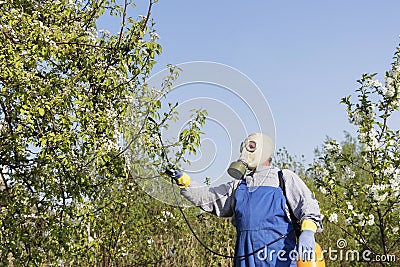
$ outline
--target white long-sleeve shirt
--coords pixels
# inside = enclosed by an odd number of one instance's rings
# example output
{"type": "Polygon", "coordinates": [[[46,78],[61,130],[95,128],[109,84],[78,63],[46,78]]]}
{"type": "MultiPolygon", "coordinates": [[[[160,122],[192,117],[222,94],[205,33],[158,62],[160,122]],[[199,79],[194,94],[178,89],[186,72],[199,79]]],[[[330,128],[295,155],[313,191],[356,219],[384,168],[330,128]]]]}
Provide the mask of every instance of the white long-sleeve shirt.
{"type": "MultiPolygon", "coordinates": [[[[181,194],[195,205],[208,212],[221,217],[232,217],[232,221],[235,226],[234,210],[235,204],[235,191],[241,181],[235,179],[234,181],[215,187],[209,187],[195,183],[191,183],[189,187],[181,189],[181,194]]],[[[323,215],[321,215],[319,206],[317,201],[309,189],[301,179],[300,177],[290,170],[282,169],[286,192],[286,200],[292,209],[295,216],[301,222],[304,220],[310,220],[316,223],[318,232],[323,230],[322,221],[323,215]]],[[[250,190],[257,190],[257,186],[266,186],[279,187],[279,182],[278,171],[281,169],[270,166],[259,166],[253,174],[249,174],[245,176],[246,183],[250,190]]],[[[289,210],[286,205],[286,212],[289,218],[289,210]]]]}

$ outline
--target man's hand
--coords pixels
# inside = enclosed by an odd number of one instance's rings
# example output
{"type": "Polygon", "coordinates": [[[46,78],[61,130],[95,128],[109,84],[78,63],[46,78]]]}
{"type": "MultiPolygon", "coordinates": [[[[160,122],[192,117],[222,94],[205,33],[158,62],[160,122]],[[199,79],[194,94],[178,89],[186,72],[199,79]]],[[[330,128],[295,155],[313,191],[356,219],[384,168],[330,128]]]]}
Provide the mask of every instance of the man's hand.
{"type": "Polygon", "coordinates": [[[171,170],[166,170],[166,172],[165,173],[175,181],[177,185],[181,187],[181,188],[185,188],[189,186],[190,184],[190,177],[184,172],[182,172],[178,170],[173,169],[171,170]]]}
{"type": "Polygon", "coordinates": [[[301,260],[304,261],[308,261],[315,260],[315,241],[314,232],[311,230],[303,230],[300,235],[298,241],[298,254],[301,260]]]}

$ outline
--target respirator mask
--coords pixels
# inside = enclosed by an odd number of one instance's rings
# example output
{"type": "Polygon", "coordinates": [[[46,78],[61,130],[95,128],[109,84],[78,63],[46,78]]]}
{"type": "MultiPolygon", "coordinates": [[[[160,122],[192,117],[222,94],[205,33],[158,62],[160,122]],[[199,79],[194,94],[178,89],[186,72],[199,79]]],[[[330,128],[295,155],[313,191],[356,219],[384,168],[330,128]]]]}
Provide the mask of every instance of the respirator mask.
{"type": "Polygon", "coordinates": [[[274,145],[272,139],[266,135],[261,133],[253,133],[246,138],[242,143],[240,147],[240,158],[236,161],[231,163],[227,171],[229,175],[236,179],[241,179],[245,175],[247,170],[252,171],[258,166],[265,162],[272,156],[274,149],[274,145]]]}

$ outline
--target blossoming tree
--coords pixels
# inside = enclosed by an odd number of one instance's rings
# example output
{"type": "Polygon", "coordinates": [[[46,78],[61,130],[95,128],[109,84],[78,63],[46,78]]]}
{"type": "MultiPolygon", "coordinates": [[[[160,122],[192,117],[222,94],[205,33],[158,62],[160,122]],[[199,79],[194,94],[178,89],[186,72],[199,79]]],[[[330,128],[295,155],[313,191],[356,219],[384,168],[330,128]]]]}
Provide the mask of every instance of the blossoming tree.
{"type": "MultiPolygon", "coordinates": [[[[159,144],[154,148],[155,128],[146,124],[149,114],[159,120],[160,129],[174,116],[172,106],[161,115],[159,98],[167,91],[176,73],[171,67],[171,75],[159,89],[148,88],[146,82],[157,56],[161,51],[150,15],[154,1],[150,0],[144,14],[133,17],[128,14],[136,6],[131,0],[117,1],[68,0],[48,1],[25,0],[21,1],[0,1],[0,266],[86,266],[135,265],[140,258],[128,256],[143,253],[137,237],[149,233],[140,228],[150,222],[144,220],[148,203],[143,204],[144,193],[139,190],[131,173],[127,172],[124,154],[128,145],[133,158],[132,167],[143,173],[146,168],[162,169],[157,159],[162,158],[159,144]],[[97,28],[97,20],[105,14],[114,18],[120,29],[115,35],[97,28]]],[[[199,128],[189,126],[179,138],[190,141],[180,151],[194,151],[199,135],[199,128]]],[[[193,121],[205,121],[201,112],[193,121]]]]}
{"type": "MultiPolygon", "coordinates": [[[[347,141],[340,144],[335,140],[331,139],[327,140],[323,150],[313,164],[317,185],[327,201],[331,202],[330,208],[324,211],[329,221],[340,227],[343,231],[356,240],[360,247],[369,250],[375,255],[386,255],[395,254],[399,256],[400,238],[399,224],[400,218],[400,133],[399,128],[400,82],[400,48],[397,48],[391,68],[384,77],[384,84],[375,79],[376,74],[364,74],[358,82],[360,86],[356,91],[358,96],[355,100],[350,96],[342,98],[341,104],[346,105],[349,122],[355,126],[358,134],[356,138],[347,137],[347,141]]],[[[379,265],[391,264],[381,261],[379,265]]]]}

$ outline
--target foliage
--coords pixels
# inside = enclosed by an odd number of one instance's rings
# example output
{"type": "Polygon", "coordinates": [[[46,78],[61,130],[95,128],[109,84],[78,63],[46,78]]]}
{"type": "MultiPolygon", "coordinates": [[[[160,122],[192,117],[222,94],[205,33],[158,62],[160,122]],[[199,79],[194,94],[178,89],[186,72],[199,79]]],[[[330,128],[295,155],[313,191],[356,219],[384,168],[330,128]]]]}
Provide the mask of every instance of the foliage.
{"type": "MultiPolygon", "coordinates": [[[[335,139],[328,139],[325,143],[324,150],[319,152],[319,157],[315,161],[313,167],[316,182],[321,192],[331,203],[324,211],[327,219],[356,241],[355,247],[359,249],[368,249],[375,255],[399,255],[400,235],[398,223],[400,219],[400,175],[400,147],[399,143],[400,133],[399,129],[393,129],[389,126],[399,127],[394,122],[400,103],[400,94],[399,90],[400,78],[400,48],[398,48],[391,69],[386,73],[384,85],[373,77],[377,74],[364,74],[359,81],[360,86],[357,90],[357,100],[352,100],[351,96],[345,97],[340,102],[346,106],[350,123],[357,127],[358,136],[354,139],[347,135],[347,140],[340,145],[335,139]]],[[[383,266],[391,266],[392,263],[379,262],[383,266]]]]}
{"type": "Polygon", "coordinates": [[[302,154],[299,159],[299,157],[290,155],[289,151],[284,147],[278,149],[275,153],[274,160],[272,164],[275,165],[281,169],[287,169],[291,170],[300,176],[304,179],[308,179],[307,178],[304,156],[302,154]]]}
{"type": "MultiPolygon", "coordinates": [[[[157,207],[156,203],[148,200],[135,183],[137,176],[157,175],[164,166],[159,161],[162,157],[160,145],[155,137],[156,129],[148,123],[148,115],[160,120],[158,128],[166,127],[169,120],[175,118],[174,105],[170,105],[166,113],[162,115],[160,99],[170,88],[179,71],[170,66],[171,73],[160,88],[147,88],[146,80],[161,50],[150,14],[153,4],[151,0],[146,15],[135,18],[128,16],[127,10],[136,6],[132,2],[111,0],[97,1],[91,0],[81,1],[61,0],[55,1],[14,0],[0,2],[0,187],[0,266],[45,266],[49,265],[86,266],[112,266],[136,263],[131,260],[127,261],[128,255],[140,254],[147,243],[139,242],[152,234],[151,229],[143,226],[149,222],[142,218],[147,212],[146,200],[157,207]],[[104,15],[112,16],[121,23],[118,35],[97,28],[97,19],[104,15]],[[126,165],[125,154],[129,155],[129,173],[126,165]]],[[[195,110],[193,119],[186,132],[181,134],[181,139],[190,142],[179,146],[178,152],[184,157],[185,151],[195,151],[205,114],[195,110]]],[[[142,263],[151,258],[148,254],[142,257],[132,257],[142,263]]]]}

